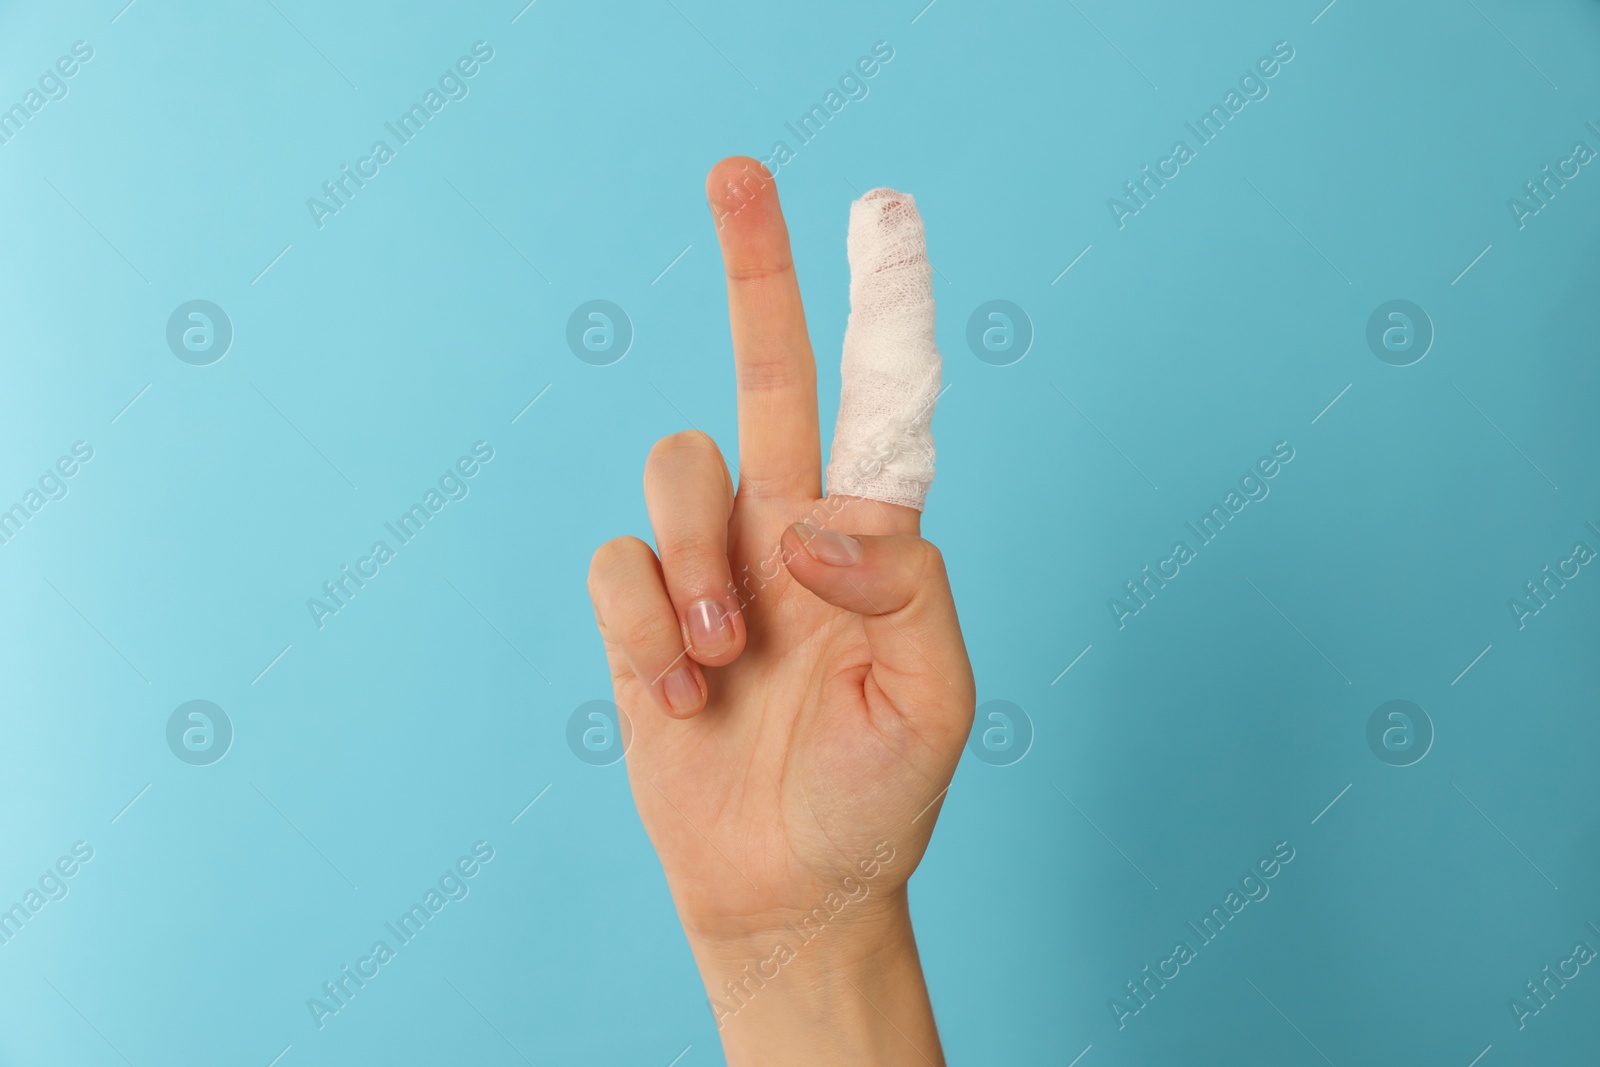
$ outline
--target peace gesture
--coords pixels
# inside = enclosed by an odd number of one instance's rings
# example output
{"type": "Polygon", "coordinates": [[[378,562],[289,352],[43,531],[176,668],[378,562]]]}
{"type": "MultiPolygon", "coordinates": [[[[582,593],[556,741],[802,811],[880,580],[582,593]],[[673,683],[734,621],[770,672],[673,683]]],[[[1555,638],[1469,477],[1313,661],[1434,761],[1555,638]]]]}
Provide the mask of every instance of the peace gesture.
{"type": "Polygon", "coordinates": [[[759,162],[735,157],[713,167],[707,189],[725,263],[737,385],[739,442],[737,488],[717,444],[696,430],[663,437],[646,459],[643,487],[657,548],[625,536],[596,551],[588,580],[619,706],[632,728],[626,762],[637,808],[659,856],[702,974],[731,1065],[943,1063],[912,937],[904,885],[924,851],[971,725],[975,687],[942,557],[919,533],[922,496],[932,475],[931,415],[938,388],[928,264],[914,202],[889,190],[875,190],[854,205],[851,220],[852,312],[844,365],[844,397],[824,497],[815,366],[776,185],[759,162]]]}

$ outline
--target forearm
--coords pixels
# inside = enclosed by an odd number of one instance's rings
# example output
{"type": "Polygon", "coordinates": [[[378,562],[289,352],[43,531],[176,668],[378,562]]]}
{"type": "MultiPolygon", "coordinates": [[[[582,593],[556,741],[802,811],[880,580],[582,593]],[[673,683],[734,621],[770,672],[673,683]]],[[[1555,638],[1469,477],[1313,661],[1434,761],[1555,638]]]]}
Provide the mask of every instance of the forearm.
{"type": "Polygon", "coordinates": [[[942,1067],[944,1062],[903,894],[894,906],[862,923],[833,925],[814,932],[791,926],[730,941],[691,940],[730,1067],[900,1067],[942,1067]]]}

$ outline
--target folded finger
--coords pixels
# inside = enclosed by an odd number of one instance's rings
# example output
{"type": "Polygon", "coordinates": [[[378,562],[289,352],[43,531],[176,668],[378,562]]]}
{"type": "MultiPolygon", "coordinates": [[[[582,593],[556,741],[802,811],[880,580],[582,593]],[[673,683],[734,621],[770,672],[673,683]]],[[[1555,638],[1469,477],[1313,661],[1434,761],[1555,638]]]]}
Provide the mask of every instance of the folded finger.
{"type": "Polygon", "coordinates": [[[663,711],[680,718],[692,716],[704,706],[705,681],[698,665],[690,660],[682,640],[678,618],[664,586],[661,567],[648,545],[634,537],[619,537],[601,546],[592,559],[589,577],[589,589],[605,639],[616,646],[643,687],[647,689],[663,711]]]}
{"type": "Polygon", "coordinates": [[[691,657],[705,665],[722,666],[736,658],[744,646],[745,628],[733,586],[728,551],[728,526],[733,504],[733,487],[721,453],[710,437],[698,431],[687,431],[662,438],[652,449],[645,468],[645,496],[666,586],[691,657]]]}

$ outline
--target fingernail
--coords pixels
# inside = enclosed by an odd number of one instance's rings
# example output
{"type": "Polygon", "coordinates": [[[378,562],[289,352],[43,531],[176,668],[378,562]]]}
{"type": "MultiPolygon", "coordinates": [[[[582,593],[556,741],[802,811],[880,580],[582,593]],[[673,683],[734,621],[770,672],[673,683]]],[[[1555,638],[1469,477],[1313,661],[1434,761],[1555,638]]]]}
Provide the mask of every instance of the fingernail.
{"type": "Polygon", "coordinates": [[[835,566],[852,566],[860,560],[862,551],[860,540],[847,535],[811,526],[806,523],[795,523],[792,528],[810,555],[820,562],[835,566]]]}
{"type": "Polygon", "coordinates": [[[735,634],[731,618],[720,603],[712,598],[705,598],[692,603],[687,612],[687,620],[691,644],[695,652],[707,657],[715,657],[728,650],[734,642],[735,634]]]}
{"type": "Polygon", "coordinates": [[[664,689],[669,704],[675,712],[686,715],[693,712],[699,705],[701,697],[699,686],[695,679],[691,668],[685,666],[678,668],[668,675],[664,683],[664,689]]]}

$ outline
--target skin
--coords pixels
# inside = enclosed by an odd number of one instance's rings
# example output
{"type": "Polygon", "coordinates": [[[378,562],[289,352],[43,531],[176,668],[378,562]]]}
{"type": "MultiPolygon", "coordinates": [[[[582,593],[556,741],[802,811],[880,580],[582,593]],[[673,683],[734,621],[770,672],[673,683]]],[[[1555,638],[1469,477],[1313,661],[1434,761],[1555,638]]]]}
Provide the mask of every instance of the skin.
{"type": "Polygon", "coordinates": [[[715,442],[693,430],[659,440],[646,461],[643,485],[657,548],[629,536],[609,541],[594,554],[588,583],[625,727],[628,775],[640,817],[659,857],[733,1066],[944,1064],[912,930],[905,883],[921,859],[973,720],[974,683],[942,557],[920,536],[917,510],[844,496],[823,499],[815,366],[776,185],[761,163],[736,156],[714,166],[706,183],[726,270],[737,389],[740,474],[737,491],[715,442]]]}

